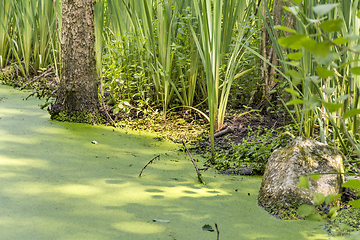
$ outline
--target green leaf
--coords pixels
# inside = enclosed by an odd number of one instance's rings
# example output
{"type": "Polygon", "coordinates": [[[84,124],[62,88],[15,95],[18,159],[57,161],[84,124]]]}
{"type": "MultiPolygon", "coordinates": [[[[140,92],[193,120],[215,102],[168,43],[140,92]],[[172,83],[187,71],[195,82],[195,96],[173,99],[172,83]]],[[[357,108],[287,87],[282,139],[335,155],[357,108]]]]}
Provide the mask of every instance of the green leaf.
{"type": "Polygon", "coordinates": [[[311,96],[309,100],[307,102],[307,108],[312,109],[310,110],[314,110],[317,107],[321,106],[319,97],[316,95],[312,95],[314,96],[311,96]]]}
{"type": "Polygon", "coordinates": [[[351,96],[348,94],[341,96],[335,99],[335,102],[340,102],[344,100],[346,100],[351,96]]]}
{"type": "Polygon", "coordinates": [[[350,225],[343,223],[339,223],[339,225],[337,226],[339,226],[341,230],[346,231],[353,230],[353,229],[350,225]]]}
{"type": "Polygon", "coordinates": [[[327,88],[323,89],[323,91],[324,92],[329,95],[331,95],[335,90],[335,88],[327,88]]]}
{"type": "Polygon", "coordinates": [[[360,114],[360,109],[353,109],[349,111],[347,111],[347,112],[343,114],[343,119],[344,119],[360,114]]]}
{"type": "Polygon", "coordinates": [[[288,105],[302,104],[305,102],[303,100],[299,99],[294,99],[289,101],[285,104],[288,105]]]}
{"type": "Polygon", "coordinates": [[[286,75],[290,76],[292,79],[293,86],[294,84],[295,86],[301,83],[302,77],[299,72],[298,72],[294,70],[290,70],[286,72],[286,75]]]}
{"type": "Polygon", "coordinates": [[[357,17],[360,18],[360,9],[357,13],[357,17]]]}
{"type": "Polygon", "coordinates": [[[351,201],[349,201],[349,203],[350,205],[356,208],[360,208],[360,199],[357,200],[351,201]]]}
{"type": "Polygon", "coordinates": [[[318,84],[321,82],[320,78],[317,76],[308,76],[307,79],[308,79],[313,82],[313,83],[318,84]]]}
{"type": "Polygon", "coordinates": [[[319,56],[323,58],[325,58],[330,54],[331,50],[331,48],[332,44],[329,42],[319,42],[321,43],[316,43],[313,49],[313,52],[312,52],[315,56],[319,56]]]}
{"type": "Polygon", "coordinates": [[[336,39],[334,39],[333,42],[338,45],[340,45],[348,43],[348,40],[342,37],[336,39]]]}
{"type": "Polygon", "coordinates": [[[297,15],[299,11],[299,7],[295,6],[291,7],[283,6],[284,9],[289,12],[296,16],[297,15]]]}
{"type": "Polygon", "coordinates": [[[350,71],[351,73],[356,75],[360,75],[360,67],[354,67],[350,69],[350,71]]]}
{"type": "Polygon", "coordinates": [[[315,181],[317,181],[321,176],[321,174],[312,174],[308,176],[313,179],[315,181]]]}
{"type": "Polygon", "coordinates": [[[316,41],[310,38],[306,37],[305,37],[300,40],[302,41],[299,41],[299,44],[306,49],[311,53],[315,52],[314,51],[314,49],[317,43],[316,41]]]}
{"type": "Polygon", "coordinates": [[[316,210],[314,206],[308,205],[306,204],[301,205],[298,209],[297,212],[297,214],[301,217],[305,217],[315,212],[316,210]]]}
{"type": "Polygon", "coordinates": [[[320,66],[316,67],[316,69],[317,73],[320,78],[326,78],[334,75],[334,71],[325,69],[324,67],[320,66]]]}
{"type": "Polygon", "coordinates": [[[207,231],[213,232],[214,230],[211,225],[207,224],[205,224],[202,228],[202,230],[207,231]]]}
{"type": "Polygon", "coordinates": [[[325,197],[324,194],[320,193],[316,193],[314,196],[314,205],[320,205],[325,201],[325,197]]]}
{"type": "Polygon", "coordinates": [[[329,214],[330,218],[336,211],[340,209],[339,207],[335,206],[334,206],[330,208],[328,216],[329,214]]]}
{"type": "Polygon", "coordinates": [[[316,213],[317,214],[311,214],[306,217],[306,220],[313,221],[323,221],[324,219],[322,218],[320,214],[316,213]]]}
{"type": "Polygon", "coordinates": [[[290,53],[287,55],[289,59],[297,61],[301,59],[302,57],[302,52],[298,51],[300,52],[292,53],[290,53]]]}
{"type": "Polygon", "coordinates": [[[333,10],[333,9],[339,5],[340,4],[320,4],[318,5],[313,7],[313,11],[320,16],[324,15],[328,13],[333,10]]]}
{"type": "Polygon", "coordinates": [[[336,111],[340,109],[343,105],[344,104],[338,103],[333,103],[322,101],[321,101],[324,105],[331,113],[336,111]]]}
{"type": "Polygon", "coordinates": [[[341,31],[341,29],[343,21],[342,19],[337,19],[335,20],[328,20],[319,25],[319,27],[323,29],[324,31],[329,32],[341,31]]]}
{"type": "Polygon", "coordinates": [[[278,42],[281,46],[285,48],[300,49],[302,45],[301,46],[301,42],[306,38],[306,35],[294,34],[293,35],[286,37],[279,38],[278,42]]]}
{"type": "Polygon", "coordinates": [[[306,177],[304,176],[300,176],[298,185],[296,186],[299,187],[303,187],[309,189],[310,185],[310,183],[306,177]]]}
{"type": "Polygon", "coordinates": [[[326,205],[330,204],[331,203],[338,198],[342,197],[341,196],[341,194],[331,194],[327,196],[326,195],[325,201],[326,205]]]}
{"type": "Polygon", "coordinates": [[[355,41],[360,39],[360,36],[358,35],[350,34],[346,34],[344,37],[350,41],[355,41]]]}
{"type": "Polygon", "coordinates": [[[277,25],[278,26],[274,26],[274,28],[280,30],[296,34],[297,33],[296,30],[289,28],[289,27],[277,25]]]}
{"type": "Polygon", "coordinates": [[[113,113],[114,115],[118,113],[119,113],[120,109],[117,107],[113,109],[113,113]]]}
{"type": "Polygon", "coordinates": [[[290,88],[287,88],[284,90],[298,97],[300,97],[299,93],[296,91],[290,88]]]}
{"type": "Polygon", "coordinates": [[[348,181],[343,184],[342,183],[342,187],[351,188],[360,188],[360,181],[358,180],[350,180],[348,181]]]}
{"type": "Polygon", "coordinates": [[[293,2],[297,4],[301,4],[302,2],[302,0],[293,0],[293,2]]]}

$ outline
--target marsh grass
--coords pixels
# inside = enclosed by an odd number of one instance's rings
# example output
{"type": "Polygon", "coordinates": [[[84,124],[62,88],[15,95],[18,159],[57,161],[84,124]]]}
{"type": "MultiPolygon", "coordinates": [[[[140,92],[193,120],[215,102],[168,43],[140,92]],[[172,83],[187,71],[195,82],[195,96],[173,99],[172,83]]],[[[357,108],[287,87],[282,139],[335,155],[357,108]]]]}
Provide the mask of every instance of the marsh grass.
{"type": "MultiPolygon", "coordinates": [[[[287,104],[301,109],[294,118],[300,127],[300,133],[308,137],[318,136],[322,142],[334,142],[340,146],[344,153],[352,155],[352,151],[358,148],[357,142],[359,138],[358,126],[359,100],[359,70],[358,51],[359,39],[353,36],[359,33],[360,20],[358,15],[359,1],[306,1],[305,5],[300,4],[300,1],[295,1],[293,7],[285,7],[285,10],[295,15],[297,19],[297,27],[292,36],[280,38],[277,43],[283,47],[292,49],[287,55],[289,60],[287,63],[289,67],[287,74],[291,78],[289,91],[294,99],[287,104]],[[300,40],[296,43],[290,43],[293,38],[298,36],[300,40]],[[295,88],[301,84],[301,88],[295,88]]],[[[291,30],[281,28],[285,31],[291,30]]]]}
{"type": "MultiPolygon", "coordinates": [[[[244,23],[249,21],[250,12],[254,9],[254,1],[223,0],[219,1],[203,0],[165,0],[161,1],[151,0],[98,0],[94,9],[95,16],[96,54],[97,70],[104,92],[109,91],[114,94],[109,101],[113,112],[134,110],[143,112],[150,107],[161,108],[164,120],[171,110],[179,108],[190,111],[201,112],[197,107],[207,101],[208,114],[203,108],[201,114],[210,120],[211,136],[217,130],[222,128],[231,87],[234,80],[238,80],[251,70],[241,68],[242,59],[245,53],[242,42],[249,40],[251,36],[245,33],[244,23]]],[[[3,1],[6,11],[0,10],[2,36],[1,34],[0,64],[7,65],[10,59],[17,62],[25,79],[44,70],[53,64],[57,72],[60,72],[61,0],[45,1],[33,0],[3,1]]]]}

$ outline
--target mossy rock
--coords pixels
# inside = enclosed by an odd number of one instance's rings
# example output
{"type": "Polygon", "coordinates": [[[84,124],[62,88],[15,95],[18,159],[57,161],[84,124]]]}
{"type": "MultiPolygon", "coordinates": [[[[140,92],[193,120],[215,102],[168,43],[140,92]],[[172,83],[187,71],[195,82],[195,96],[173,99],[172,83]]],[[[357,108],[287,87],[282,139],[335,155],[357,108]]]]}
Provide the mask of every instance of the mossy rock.
{"type": "Polygon", "coordinates": [[[339,151],[325,144],[309,139],[299,137],[290,142],[286,147],[275,150],[268,160],[265,172],[263,177],[258,199],[258,204],[270,213],[282,219],[300,219],[296,214],[298,207],[303,204],[313,205],[313,198],[315,193],[321,193],[327,196],[331,194],[339,194],[341,191],[341,185],[343,182],[343,176],[335,174],[323,174],[316,182],[312,178],[307,177],[311,184],[309,188],[301,188],[297,187],[299,181],[299,177],[305,175],[326,173],[343,172],[343,156],[339,151]]]}
{"type": "Polygon", "coordinates": [[[291,193],[290,193],[277,197],[278,201],[276,202],[267,201],[267,199],[263,196],[259,195],[259,197],[258,201],[264,209],[272,215],[280,219],[287,220],[295,220],[300,219],[302,218],[298,216],[297,211],[300,206],[304,204],[311,204],[311,201],[307,201],[303,199],[298,198],[297,196],[291,193]]]}

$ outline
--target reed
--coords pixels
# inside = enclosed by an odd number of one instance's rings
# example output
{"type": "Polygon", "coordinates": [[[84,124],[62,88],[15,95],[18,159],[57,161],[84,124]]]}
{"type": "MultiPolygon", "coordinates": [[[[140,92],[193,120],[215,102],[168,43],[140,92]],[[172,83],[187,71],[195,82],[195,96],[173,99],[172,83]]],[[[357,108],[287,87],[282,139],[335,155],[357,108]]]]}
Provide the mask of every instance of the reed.
{"type": "MultiPolygon", "coordinates": [[[[290,65],[289,75],[293,78],[292,87],[299,83],[303,84],[301,90],[297,90],[291,103],[301,105],[301,116],[300,121],[301,131],[307,136],[314,136],[314,129],[319,129],[318,133],[322,142],[336,141],[346,154],[351,147],[351,143],[359,140],[358,114],[359,102],[360,84],[358,53],[356,46],[360,43],[358,38],[351,38],[352,34],[359,35],[359,19],[357,15],[359,4],[358,0],[351,1],[326,0],[318,1],[307,1],[303,6],[299,1],[295,1],[296,7],[286,9],[296,14],[297,20],[297,27],[295,36],[302,40],[296,43],[291,43],[291,36],[279,39],[279,43],[286,48],[298,49],[300,58],[296,62],[296,69],[290,65]],[[350,135],[352,139],[347,140],[350,135]]],[[[291,61],[293,55],[288,54],[291,61]]]]}
{"type": "Polygon", "coordinates": [[[58,51],[59,47],[57,34],[58,24],[55,12],[56,8],[61,8],[59,0],[48,1],[28,0],[8,1],[2,0],[0,14],[1,23],[0,28],[0,64],[2,68],[10,62],[17,62],[23,76],[26,78],[31,74],[35,74],[40,70],[44,70],[50,65],[59,60],[59,55],[54,60],[55,55],[53,53],[58,51]]]}
{"type": "Polygon", "coordinates": [[[1,18],[0,25],[0,68],[4,68],[6,65],[10,56],[10,40],[12,35],[13,15],[13,3],[12,1],[4,0],[0,0],[0,4],[2,7],[0,10],[0,20],[1,18]]]}
{"type": "MultiPolygon", "coordinates": [[[[245,1],[239,1],[225,0],[221,1],[201,0],[195,0],[193,3],[194,11],[199,23],[200,35],[199,37],[191,26],[192,33],[196,43],[203,65],[206,77],[207,94],[210,124],[210,132],[212,159],[214,160],[215,149],[214,146],[214,132],[222,127],[229,93],[234,76],[236,67],[239,61],[240,48],[241,44],[236,44],[230,57],[224,79],[221,78],[220,71],[221,64],[224,63],[224,58],[228,53],[230,43],[234,34],[233,30],[237,21],[242,23],[243,19],[239,19],[239,12],[244,10],[246,6],[245,1]]],[[[241,33],[237,35],[238,41],[242,40],[241,33]]]]}

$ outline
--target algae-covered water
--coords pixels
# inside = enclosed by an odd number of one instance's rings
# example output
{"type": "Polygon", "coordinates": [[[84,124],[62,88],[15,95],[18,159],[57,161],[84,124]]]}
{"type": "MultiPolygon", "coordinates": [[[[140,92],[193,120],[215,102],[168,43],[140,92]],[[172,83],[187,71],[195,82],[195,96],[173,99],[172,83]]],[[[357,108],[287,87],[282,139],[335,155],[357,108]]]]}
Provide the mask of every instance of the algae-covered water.
{"type": "Polygon", "coordinates": [[[29,94],[19,92],[7,86],[0,86],[0,240],[35,239],[77,239],[91,240],[121,239],[202,240],[217,240],[216,232],[203,231],[202,226],[209,223],[214,229],[217,222],[221,240],[240,239],[330,239],[325,233],[321,224],[307,221],[280,221],[269,215],[257,206],[257,196],[261,181],[261,177],[223,176],[214,174],[208,171],[203,174],[206,185],[198,184],[195,169],[187,155],[177,150],[180,146],[167,142],[159,142],[149,133],[125,131],[108,127],[55,122],[50,120],[46,111],[39,109],[40,100],[35,99],[23,100],[29,94]],[[139,179],[138,174],[145,164],[156,155],[160,155],[160,159],[147,167],[139,179]],[[154,222],[155,219],[167,221],[154,222]],[[97,141],[97,145],[90,142],[97,141]]]}

